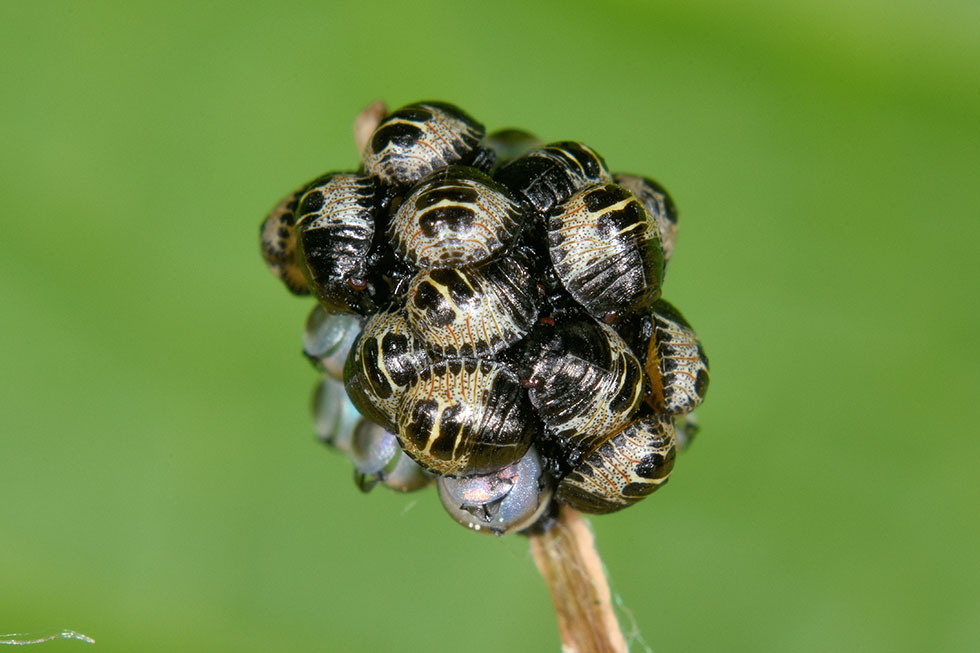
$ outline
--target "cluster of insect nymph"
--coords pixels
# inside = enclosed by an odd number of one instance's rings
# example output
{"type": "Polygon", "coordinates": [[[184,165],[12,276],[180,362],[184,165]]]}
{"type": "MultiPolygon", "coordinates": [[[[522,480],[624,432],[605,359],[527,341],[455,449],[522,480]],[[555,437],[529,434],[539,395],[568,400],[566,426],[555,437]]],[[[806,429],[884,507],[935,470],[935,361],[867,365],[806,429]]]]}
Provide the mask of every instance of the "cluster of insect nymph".
{"type": "Polygon", "coordinates": [[[610,173],[601,155],[578,141],[545,143],[517,128],[486,134],[483,125],[454,105],[426,100],[386,113],[382,105],[366,130],[360,164],[354,172],[330,172],[298,187],[275,207],[260,226],[261,251],[268,266],[292,293],[317,297],[303,335],[304,353],[322,373],[314,395],[314,423],[319,439],[350,457],[361,490],[380,485],[407,493],[435,483],[443,505],[454,519],[473,530],[501,534],[548,527],[561,503],[586,513],[608,513],[632,505],[666,483],[677,453],[698,431],[692,412],[702,401],[709,381],[708,360],[694,331],[677,309],[660,298],[665,269],[674,249],[678,215],[669,194],[655,181],[638,175],[610,173]]]}

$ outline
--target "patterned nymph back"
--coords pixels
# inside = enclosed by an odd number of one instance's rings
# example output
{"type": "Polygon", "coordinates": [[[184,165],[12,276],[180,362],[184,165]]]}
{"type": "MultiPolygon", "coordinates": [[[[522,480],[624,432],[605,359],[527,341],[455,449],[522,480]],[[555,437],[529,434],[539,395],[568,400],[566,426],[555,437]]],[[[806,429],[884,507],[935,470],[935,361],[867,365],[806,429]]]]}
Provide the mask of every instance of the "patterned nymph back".
{"type": "Polygon", "coordinates": [[[274,207],[260,227],[261,255],[291,293],[316,297],[303,336],[303,351],[320,375],[312,400],[317,439],[350,458],[357,487],[366,491],[378,485],[406,493],[434,484],[450,517],[474,530],[498,535],[551,527],[560,503],[588,513],[607,513],[630,506],[667,483],[678,451],[698,432],[693,412],[703,400],[709,381],[708,357],[689,322],[661,296],[666,266],[674,253],[679,213],[666,189],[648,176],[610,172],[603,157],[583,143],[565,140],[545,145],[528,131],[510,128],[487,134],[483,125],[453,104],[424,100],[356,124],[370,123],[359,140],[360,164],[349,170],[326,173],[296,188],[274,207]]]}

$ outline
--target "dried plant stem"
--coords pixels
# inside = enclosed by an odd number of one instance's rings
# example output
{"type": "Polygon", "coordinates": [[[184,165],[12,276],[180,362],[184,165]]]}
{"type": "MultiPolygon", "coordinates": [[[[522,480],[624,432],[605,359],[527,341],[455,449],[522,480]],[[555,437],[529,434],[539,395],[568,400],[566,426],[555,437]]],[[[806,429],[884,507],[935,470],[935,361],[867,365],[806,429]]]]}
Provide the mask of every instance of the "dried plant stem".
{"type": "Polygon", "coordinates": [[[359,153],[364,150],[372,134],[387,112],[386,104],[380,100],[376,100],[365,108],[355,119],[353,127],[355,144],[359,153]]]}
{"type": "Polygon", "coordinates": [[[562,505],[557,524],[546,533],[529,536],[532,556],[551,593],[562,640],[563,653],[626,653],[628,649],[614,612],[608,582],[588,524],[577,511],[562,505]]]}

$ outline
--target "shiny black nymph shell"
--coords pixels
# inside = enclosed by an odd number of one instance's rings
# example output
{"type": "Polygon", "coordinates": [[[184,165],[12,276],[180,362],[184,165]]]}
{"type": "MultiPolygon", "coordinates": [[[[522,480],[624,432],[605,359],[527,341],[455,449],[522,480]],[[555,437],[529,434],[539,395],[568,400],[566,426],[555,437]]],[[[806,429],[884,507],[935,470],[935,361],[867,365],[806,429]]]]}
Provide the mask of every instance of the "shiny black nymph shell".
{"type": "Polygon", "coordinates": [[[471,165],[484,151],[478,146],[484,135],[484,126],[457,107],[446,103],[427,101],[406,106],[391,113],[376,128],[362,154],[362,161],[367,173],[377,178],[386,186],[406,187],[412,185],[433,171],[455,163],[471,165]]]}
{"type": "Polygon", "coordinates": [[[517,377],[503,364],[485,360],[465,359],[449,359],[435,363],[421,372],[417,380],[406,392],[399,407],[398,436],[404,450],[423,467],[435,474],[446,476],[465,476],[490,473],[521,458],[527,450],[536,432],[534,421],[526,396],[517,377]]]}
{"type": "Polygon", "coordinates": [[[398,256],[412,265],[423,270],[456,266],[481,261],[501,251],[514,240],[524,221],[523,209],[511,192],[480,171],[468,166],[451,166],[431,174],[416,185],[394,214],[388,229],[388,236],[398,256]]]}
{"type": "Polygon", "coordinates": [[[418,274],[408,287],[406,307],[409,321],[427,348],[446,357],[490,357],[523,338],[531,329],[537,317],[538,291],[530,262],[520,250],[512,254],[480,263],[454,268],[432,270],[418,274]]]}
{"type": "Polygon", "coordinates": [[[290,292],[299,295],[307,295],[310,291],[309,286],[297,257],[297,248],[295,228],[297,207],[301,196],[309,186],[309,182],[283,198],[265,218],[260,227],[260,247],[263,258],[274,275],[281,280],[290,292]]]}
{"type": "Polygon", "coordinates": [[[403,310],[390,309],[376,314],[367,321],[347,360],[344,371],[344,382],[351,401],[364,416],[392,432],[397,431],[398,408],[405,390],[417,380],[418,373],[429,364],[429,357],[409,326],[403,310]]]}
{"type": "Polygon", "coordinates": [[[670,417],[649,412],[635,419],[624,428],[604,439],[583,457],[582,461],[560,482],[555,494],[555,500],[582,512],[598,514],[613,512],[632,505],[665,484],[673,468],[676,452],[674,427],[670,417]]]}
{"type": "Polygon", "coordinates": [[[317,298],[329,310],[367,314],[375,310],[387,289],[374,279],[369,269],[369,256],[375,232],[375,215],[377,208],[377,191],[372,179],[351,174],[339,173],[326,175],[313,184],[300,199],[297,211],[297,230],[300,260],[304,262],[304,272],[317,298]]]}
{"type": "Polygon", "coordinates": [[[672,199],[665,188],[654,180],[647,177],[627,174],[614,174],[615,183],[628,189],[642,203],[648,214],[654,221],[657,226],[665,264],[670,260],[675,244],[678,225],[678,211],[672,199]]]}
{"type": "Polygon", "coordinates": [[[571,296],[596,318],[609,322],[647,306],[659,296],[664,269],[664,261],[656,226],[638,200],[626,189],[613,183],[589,187],[578,192],[550,212],[548,226],[549,251],[556,273],[571,296]]]}
{"type": "Polygon", "coordinates": [[[665,300],[659,300],[629,327],[634,348],[640,358],[650,382],[650,394],[646,400],[654,410],[676,416],[684,415],[695,409],[703,400],[710,381],[709,360],[694,330],[679,311],[665,300]]]}
{"type": "Polygon", "coordinates": [[[579,142],[564,141],[550,144],[513,160],[499,169],[494,176],[537,212],[545,213],[566,200],[582,188],[599,183],[612,183],[612,177],[607,169],[603,158],[590,148],[579,142]]]}
{"type": "Polygon", "coordinates": [[[529,354],[533,359],[525,385],[529,386],[529,398],[538,416],[570,457],[592,449],[605,437],[628,423],[642,399],[644,382],[640,364],[626,343],[613,328],[585,316],[564,320],[553,327],[539,326],[533,335],[529,354]]]}

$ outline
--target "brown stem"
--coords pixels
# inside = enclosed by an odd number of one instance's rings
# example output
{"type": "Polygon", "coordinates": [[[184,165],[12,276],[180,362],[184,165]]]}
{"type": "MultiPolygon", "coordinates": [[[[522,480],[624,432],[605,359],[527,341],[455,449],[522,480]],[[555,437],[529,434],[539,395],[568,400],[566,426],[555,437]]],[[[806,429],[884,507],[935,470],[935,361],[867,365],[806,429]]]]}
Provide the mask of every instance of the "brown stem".
{"type": "Polygon", "coordinates": [[[589,525],[578,512],[562,505],[557,524],[547,532],[529,536],[531,551],[539,571],[545,580],[551,593],[562,642],[562,653],[626,653],[628,649],[613,610],[608,582],[589,525]]]}
{"type": "Polygon", "coordinates": [[[380,100],[376,100],[369,105],[359,113],[354,122],[353,128],[355,144],[359,153],[364,150],[372,134],[386,114],[387,110],[385,103],[380,100]]]}

